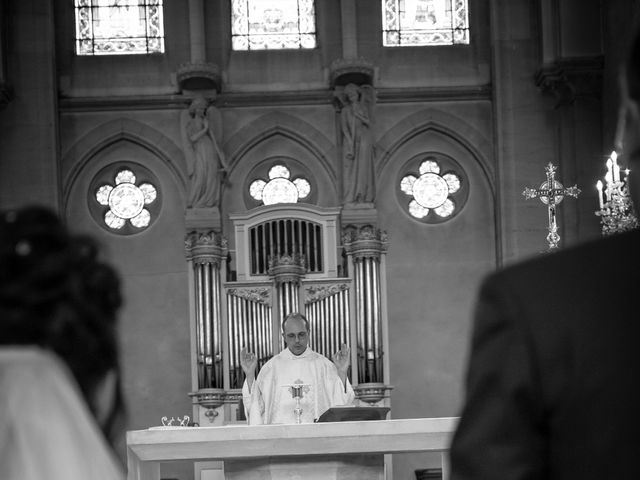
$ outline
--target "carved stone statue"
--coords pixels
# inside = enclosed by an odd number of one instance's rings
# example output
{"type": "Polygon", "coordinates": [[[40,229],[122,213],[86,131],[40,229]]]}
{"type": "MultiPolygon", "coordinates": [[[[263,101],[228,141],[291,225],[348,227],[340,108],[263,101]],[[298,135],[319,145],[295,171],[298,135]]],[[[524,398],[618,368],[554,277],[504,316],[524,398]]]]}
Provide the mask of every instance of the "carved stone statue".
{"type": "Polygon", "coordinates": [[[218,110],[214,107],[203,97],[196,97],[191,103],[188,109],[182,113],[181,126],[183,145],[187,166],[189,182],[187,206],[193,208],[209,208],[219,206],[221,189],[226,173],[227,167],[223,153],[218,144],[216,132],[221,133],[221,120],[218,110]]]}
{"type": "Polygon", "coordinates": [[[372,203],[375,198],[374,163],[375,153],[372,126],[373,114],[373,106],[375,102],[375,89],[369,85],[358,86],[354,84],[348,84],[337,97],[341,104],[341,124],[343,159],[343,204],[351,204],[372,203]]]}

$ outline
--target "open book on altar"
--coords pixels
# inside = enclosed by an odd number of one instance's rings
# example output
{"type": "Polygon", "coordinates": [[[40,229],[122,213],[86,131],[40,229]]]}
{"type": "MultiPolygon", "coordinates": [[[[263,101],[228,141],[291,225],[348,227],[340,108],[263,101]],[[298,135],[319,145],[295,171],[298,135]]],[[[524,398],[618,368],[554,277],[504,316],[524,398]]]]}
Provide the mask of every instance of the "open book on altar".
{"type": "Polygon", "coordinates": [[[332,422],[353,421],[376,420],[384,420],[390,409],[389,407],[369,407],[347,406],[340,407],[333,407],[324,412],[315,422],[332,422]]]}

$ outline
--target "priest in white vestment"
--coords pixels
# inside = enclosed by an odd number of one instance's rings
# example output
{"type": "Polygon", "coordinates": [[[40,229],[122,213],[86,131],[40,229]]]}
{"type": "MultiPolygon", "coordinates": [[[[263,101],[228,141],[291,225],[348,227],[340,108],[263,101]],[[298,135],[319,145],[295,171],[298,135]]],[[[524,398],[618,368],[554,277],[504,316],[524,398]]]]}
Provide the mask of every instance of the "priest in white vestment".
{"type": "Polygon", "coordinates": [[[287,315],[282,325],[283,335],[287,348],[269,360],[261,369],[256,379],[255,372],[257,357],[252,353],[242,350],[241,361],[246,377],[243,387],[243,399],[249,424],[286,424],[297,423],[296,401],[293,395],[294,385],[300,385],[301,396],[299,405],[302,410],[300,417],[301,423],[312,423],[331,407],[352,404],[355,396],[347,375],[349,364],[349,349],[345,344],[332,358],[333,362],[308,347],[310,329],[308,321],[302,314],[296,312],[287,315]]]}

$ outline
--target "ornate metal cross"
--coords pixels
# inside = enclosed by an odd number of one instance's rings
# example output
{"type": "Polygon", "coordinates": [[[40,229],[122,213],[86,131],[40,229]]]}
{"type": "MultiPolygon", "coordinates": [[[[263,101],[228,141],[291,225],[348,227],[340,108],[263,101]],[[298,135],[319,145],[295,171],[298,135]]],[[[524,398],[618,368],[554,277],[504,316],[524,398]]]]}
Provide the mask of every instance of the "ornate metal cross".
{"type": "Polygon", "coordinates": [[[545,167],[546,179],[538,189],[527,187],[522,191],[526,199],[539,198],[543,204],[547,205],[548,211],[548,234],[546,238],[549,245],[549,251],[558,247],[560,236],[557,232],[556,210],[556,206],[561,203],[565,195],[568,195],[577,198],[581,191],[576,185],[566,188],[558,181],[555,178],[556,167],[551,162],[545,167]]]}

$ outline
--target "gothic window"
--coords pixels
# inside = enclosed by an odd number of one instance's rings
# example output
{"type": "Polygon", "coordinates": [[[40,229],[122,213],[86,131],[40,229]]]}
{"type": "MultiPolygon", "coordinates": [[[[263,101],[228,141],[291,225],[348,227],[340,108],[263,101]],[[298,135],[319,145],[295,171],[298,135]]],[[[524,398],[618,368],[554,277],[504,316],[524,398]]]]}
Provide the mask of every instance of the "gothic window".
{"type": "Polygon", "coordinates": [[[425,223],[441,223],[455,216],[462,208],[468,195],[468,182],[462,168],[450,157],[440,154],[431,153],[418,156],[410,161],[404,170],[398,183],[398,198],[411,217],[425,223]]]}
{"type": "Polygon", "coordinates": [[[382,0],[383,46],[387,47],[448,45],[469,43],[468,0],[382,0]]]}
{"type": "Polygon", "coordinates": [[[114,55],[164,53],[163,9],[162,0],[75,0],[76,42],[76,55],[114,55]]]}
{"type": "Polygon", "coordinates": [[[89,206],[94,219],[104,228],[114,233],[126,235],[142,231],[149,227],[156,217],[160,206],[159,192],[156,187],[157,181],[147,169],[139,165],[131,164],[122,164],[104,168],[92,181],[89,194],[89,206]]]}
{"type": "Polygon", "coordinates": [[[314,0],[232,0],[232,48],[239,51],[273,49],[312,49],[316,47],[315,17],[314,0]]]}
{"type": "Polygon", "coordinates": [[[307,199],[311,193],[311,186],[308,180],[302,176],[291,179],[291,171],[283,164],[277,163],[268,170],[268,179],[258,178],[251,182],[249,186],[249,195],[256,201],[266,205],[271,205],[281,203],[297,203],[299,199],[307,199]]]}

